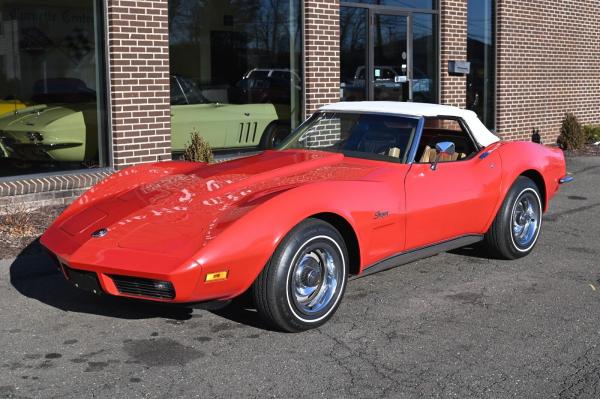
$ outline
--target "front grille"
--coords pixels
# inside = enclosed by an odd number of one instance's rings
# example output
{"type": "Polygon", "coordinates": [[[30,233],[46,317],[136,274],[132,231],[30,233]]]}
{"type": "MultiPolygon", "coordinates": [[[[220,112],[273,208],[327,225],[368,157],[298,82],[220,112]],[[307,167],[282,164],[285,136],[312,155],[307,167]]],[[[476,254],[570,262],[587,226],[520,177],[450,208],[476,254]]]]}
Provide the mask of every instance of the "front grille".
{"type": "Polygon", "coordinates": [[[175,291],[172,282],[133,277],[116,275],[110,275],[120,293],[128,295],[161,299],[175,299],[175,291]]]}

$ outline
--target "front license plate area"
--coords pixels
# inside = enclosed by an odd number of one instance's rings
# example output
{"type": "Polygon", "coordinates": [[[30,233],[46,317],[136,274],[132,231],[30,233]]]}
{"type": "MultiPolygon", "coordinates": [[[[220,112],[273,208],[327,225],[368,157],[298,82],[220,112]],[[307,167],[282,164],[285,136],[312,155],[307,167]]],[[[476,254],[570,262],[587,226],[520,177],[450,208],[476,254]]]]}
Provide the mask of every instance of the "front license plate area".
{"type": "Polygon", "coordinates": [[[63,264],[63,268],[69,282],[73,284],[77,288],[99,295],[103,293],[96,273],[84,271],[75,270],[67,267],[63,264]]]}

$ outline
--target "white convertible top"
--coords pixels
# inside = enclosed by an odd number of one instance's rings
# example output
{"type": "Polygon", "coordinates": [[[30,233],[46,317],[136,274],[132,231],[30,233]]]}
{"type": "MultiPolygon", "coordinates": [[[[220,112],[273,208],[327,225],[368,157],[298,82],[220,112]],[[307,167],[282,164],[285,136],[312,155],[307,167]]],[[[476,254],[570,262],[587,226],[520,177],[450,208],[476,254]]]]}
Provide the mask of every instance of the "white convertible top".
{"type": "Polygon", "coordinates": [[[456,107],[436,104],[408,102],[370,101],[365,101],[361,102],[340,102],[327,105],[320,108],[321,111],[336,112],[358,112],[381,113],[409,116],[422,117],[431,117],[444,116],[459,117],[463,119],[468,126],[475,139],[482,147],[486,147],[493,143],[501,140],[498,137],[488,130],[473,111],[461,109],[456,107]]]}

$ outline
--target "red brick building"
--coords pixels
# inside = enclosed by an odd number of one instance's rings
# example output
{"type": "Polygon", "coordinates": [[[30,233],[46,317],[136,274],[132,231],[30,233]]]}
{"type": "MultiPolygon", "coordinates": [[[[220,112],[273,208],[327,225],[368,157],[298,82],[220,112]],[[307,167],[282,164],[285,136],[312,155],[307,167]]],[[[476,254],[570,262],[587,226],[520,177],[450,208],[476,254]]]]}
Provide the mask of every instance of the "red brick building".
{"type": "Polygon", "coordinates": [[[24,202],[38,205],[64,203],[111,172],[136,163],[162,161],[179,156],[192,131],[198,131],[218,152],[230,156],[271,146],[320,106],[335,101],[379,100],[437,102],[475,110],[490,128],[506,139],[529,139],[533,128],[539,129],[545,143],[555,142],[564,112],[573,112],[586,124],[600,124],[600,28],[595,20],[598,4],[592,1],[452,0],[281,0],[270,2],[259,0],[0,0],[0,206],[24,202]]]}

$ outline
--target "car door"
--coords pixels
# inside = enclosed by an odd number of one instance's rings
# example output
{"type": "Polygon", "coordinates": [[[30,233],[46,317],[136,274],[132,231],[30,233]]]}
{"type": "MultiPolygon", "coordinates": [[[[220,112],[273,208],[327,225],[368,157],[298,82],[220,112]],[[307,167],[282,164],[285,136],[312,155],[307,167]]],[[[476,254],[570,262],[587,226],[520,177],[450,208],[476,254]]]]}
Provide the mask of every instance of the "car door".
{"type": "Polygon", "coordinates": [[[406,226],[406,249],[409,250],[470,234],[482,234],[496,207],[500,191],[501,175],[501,160],[497,152],[490,152],[483,156],[476,152],[466,159],[439,163],[434,171],[429,163],[414,163],[407,174],[405,182],[406,208],[407,213],[406,226]]]}

